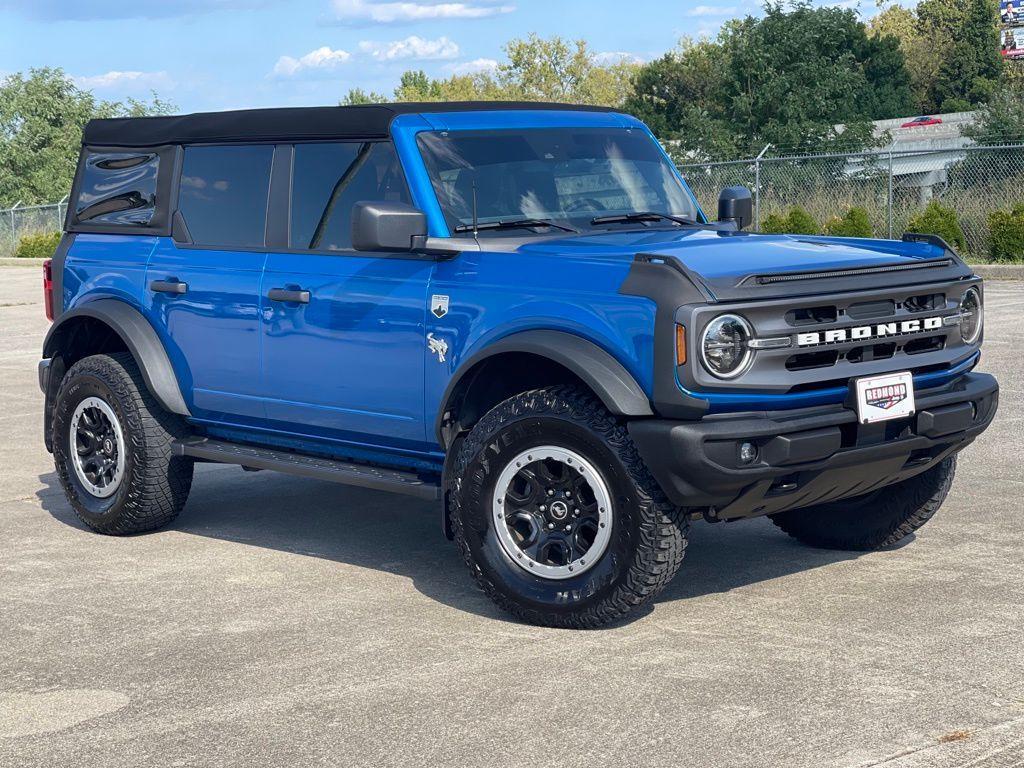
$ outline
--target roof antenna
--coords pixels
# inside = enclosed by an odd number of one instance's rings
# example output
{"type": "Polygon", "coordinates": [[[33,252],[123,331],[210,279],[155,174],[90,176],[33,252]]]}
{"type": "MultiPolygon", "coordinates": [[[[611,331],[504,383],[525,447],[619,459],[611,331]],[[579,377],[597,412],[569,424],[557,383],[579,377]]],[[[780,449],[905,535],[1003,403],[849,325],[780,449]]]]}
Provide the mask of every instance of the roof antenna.
{"type": "Polygon", "coordinates": [[[477,200],[477,193],[476,174],[474,170],[472,181],[472,217],[473,233],[474,239],[478,239],[478,223],[477,200]]]}

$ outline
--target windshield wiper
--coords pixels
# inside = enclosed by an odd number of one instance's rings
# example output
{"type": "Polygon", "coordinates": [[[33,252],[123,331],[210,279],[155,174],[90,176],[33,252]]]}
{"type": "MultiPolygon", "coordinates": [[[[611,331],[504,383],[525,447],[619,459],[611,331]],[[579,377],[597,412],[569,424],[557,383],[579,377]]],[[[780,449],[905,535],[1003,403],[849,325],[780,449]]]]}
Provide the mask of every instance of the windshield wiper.
{"type": "Polygon", "coordinates": [[[567,232],[578,233],[578,229],[556,223],[550,220],[544,219],[531,218],[507,221],[496,221],[480,223],[476,225],[470,224],[459,225],[454,228],[454,233],[462,233],[475,231],[523,228],[549,227],[567,232]]]}
{"type": "Polygon", "coordinates": [[[652,221],[657,221],[661,220],[670,221],[681,225],[696,226],[697,223],[686,218],[650,211],[596,217],[591,220],[591,225],[618,223],[652,221]]]}

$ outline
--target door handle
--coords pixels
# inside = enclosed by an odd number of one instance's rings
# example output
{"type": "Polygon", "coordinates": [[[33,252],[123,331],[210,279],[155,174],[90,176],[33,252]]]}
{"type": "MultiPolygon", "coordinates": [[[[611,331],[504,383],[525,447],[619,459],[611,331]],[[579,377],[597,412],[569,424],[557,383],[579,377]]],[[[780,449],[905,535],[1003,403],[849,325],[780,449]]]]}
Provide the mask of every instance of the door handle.
{"type": "Polygon", "coordinates": [[[179,281],[173,278],[166,280],[155,280],[150,283],[150,290],[157,293],[164,293],[177,295],[181,295],[187,293],[188,287],[187,283],[179,281]]]}
{"type": "Polygon", "coordinates": [[[272,301],[279,302],[308,304],[310,301],[310,291],[299,289],[292,290],[288,289],[274,288],[269,291],[268,298],[272,301]]]}

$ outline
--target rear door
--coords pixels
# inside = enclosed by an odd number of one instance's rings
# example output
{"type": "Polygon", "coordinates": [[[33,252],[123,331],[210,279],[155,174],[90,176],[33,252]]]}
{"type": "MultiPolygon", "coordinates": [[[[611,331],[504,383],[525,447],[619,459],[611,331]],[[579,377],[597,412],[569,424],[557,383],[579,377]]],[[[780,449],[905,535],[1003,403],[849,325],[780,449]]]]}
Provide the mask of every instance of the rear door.
{"type": "Polygon", "coordinates": [[[197,419],[210,422],[263,426],[265,415],[260,398],[260,286],[265,257],[265,234],[270,180],[274,145],[224,145],[185,147],[178,187],[178,210],[191,243],[176,242],[170,238],[161,238],[150,258],[145,287],[146,311],[166,346],[191,412],[197,419]]]}
{"type": "Polygon", "coordinates": [[[387,141],[296,144],[292,151],[289,204],[280,228],[281,248],[268,253],[263,283],[263,390],[269,426],[280,431],[372,448],[423,450],[425,443],[423,385],[427,291],[434,262],[405,253],[358,253],[350,247],[352,208],[357,201],[410,201],[409,191],[393,145],[387,141]]]}

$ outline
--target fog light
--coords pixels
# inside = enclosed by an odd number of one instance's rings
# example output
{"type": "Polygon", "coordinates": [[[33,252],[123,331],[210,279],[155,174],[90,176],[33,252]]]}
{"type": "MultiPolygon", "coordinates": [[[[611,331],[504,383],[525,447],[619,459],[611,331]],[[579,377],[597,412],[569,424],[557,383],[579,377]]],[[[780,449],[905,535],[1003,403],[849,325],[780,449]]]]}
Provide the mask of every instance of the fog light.
{"type": "Polygon", "coordinates": [[[741,444],[739,451],[739,457],[741,462],[745,464],[749,464],[755,461],[758,456],[758,451],[756,446],[748,441],[741,444]]]}

